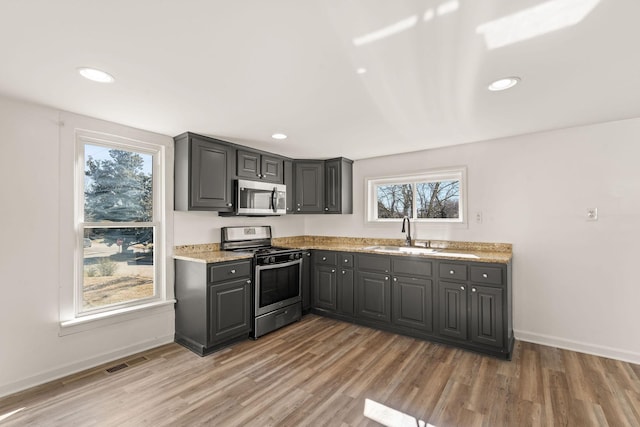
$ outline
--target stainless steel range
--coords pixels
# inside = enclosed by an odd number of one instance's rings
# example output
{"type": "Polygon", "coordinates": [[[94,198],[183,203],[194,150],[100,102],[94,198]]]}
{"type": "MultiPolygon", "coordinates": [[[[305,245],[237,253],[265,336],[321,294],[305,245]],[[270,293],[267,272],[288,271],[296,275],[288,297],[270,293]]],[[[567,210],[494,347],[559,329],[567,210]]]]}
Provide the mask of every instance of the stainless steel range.
{"type": "Polygon", "coordinates": [[[302,250],[275,247],[271,245],[271,226],[248,226],[246,227],[222,227],[221,249],[246,252],[252,252],[254,256],[255,273],[254,280],[254,320],[252,337],[256,338],[300,319],[302,310],[301,299],[302,250]]]}

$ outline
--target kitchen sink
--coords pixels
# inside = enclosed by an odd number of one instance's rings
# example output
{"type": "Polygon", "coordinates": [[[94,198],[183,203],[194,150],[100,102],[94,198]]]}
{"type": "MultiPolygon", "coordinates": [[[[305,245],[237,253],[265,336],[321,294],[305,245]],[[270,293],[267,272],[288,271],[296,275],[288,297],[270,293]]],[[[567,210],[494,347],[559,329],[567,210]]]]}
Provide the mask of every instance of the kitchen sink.
{"type": "Polygon", "coordinates": [[[440,251],[439,249],[425,248],[419,247],[397,246],[370,246],[363,249],[367,250],[371,250],[376,252],[395,253],[421,254],[432,254],[436,253],[440,251]]]}

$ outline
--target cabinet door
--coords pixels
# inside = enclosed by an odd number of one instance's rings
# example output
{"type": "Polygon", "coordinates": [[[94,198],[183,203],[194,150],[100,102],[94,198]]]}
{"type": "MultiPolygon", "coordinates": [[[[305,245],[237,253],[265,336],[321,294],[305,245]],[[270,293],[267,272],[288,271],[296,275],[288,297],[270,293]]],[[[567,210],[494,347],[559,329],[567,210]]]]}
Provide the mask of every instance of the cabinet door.
{"type": "Polygon", "coordinates": [[[303,252],[302,269],[301,289],[302,295],[302,309],[306,311],[310,309],[311,305],[311,291],[310,287],[311,279],[311,252],[303,252]]]}
{"type": "Polygon", "coordinates": [[[503,289],[495,287],[491,287],[471,285],[470,301],[471,305],[471,317],[470,321],[471,333],[471,340],[475,342],[489,345],[497,347],[502,347],[504,342],[503,307],[503,289]]]}
{"type": "Polygon", "coordinates": [[[254,180],[260,179],[260,154],[251,151],[237,150],[237,176],[254,180]]]}
{"type": "Polygon", "coordinates": [[[358,277],[358,286],[357,313],[359,317],[391,322],[391,301],[390,280],[388,275],[365,272],[359,272],[358,277]]]}
{"type": "Polygon", "coordinates": [[[295,172],[295,206],[296,212],[303,213],[322,213],[324,205],[324,162],[297,162],[294,164],[295,172]]]}
{"type": "Polygon", "coordinates": [[[194,138],[192,140],[190,159],[191,165],[190,200],[190,209],[199,209],[232,210],[233,188],[232,171],[234,160],[235,150],[228,146],[194,138]]]}
{"type": "Polygon", "coordinates": [[[439,306],[439,333],[444,336],[451,337],[463,340],[467,340],[467,295],[466,284],[443,282],[438,282],[439,306]]]}
{"type": "Polygon", "coordinates": [[[433,332],[433,286],[431,280],[425,279],[402,277],[395,276],[392,281],[393,297],[393,309],[392,311],[393,323],[400,326],[405,326],[429,332],[433,332]]]}
{"type": "Polygon", "coordinates": [[[344,314],[353,316],[355,314],[354,303],[354,272],[350,269],[340,269],[338,277],[338,286],[337,291],[338,301],[338,312],[344,314]]]}
{"type": "Polygon", "coordinates": [[[336,290],[336,268],[331,266],[315,265],[315,279],[313,284],[314,290],[314,306],[318,308],[322,308],[334,311],[337,311],[336,290]]]}
{"type": "Polygon", "coordinates": [[[341,213],[341,160],[332,160],[325,163],[325,205],[324,209],[326,213],[341,213]]]}
{"type": "Polygon", "coordinates": [[[293,173],[293,162],[288,160],[284,161],[284,174],[283,179],[286,186],[286,213],[289,214],[296,212],[294,208],[295,202],[295,185],[293,173]]]}
{"type": "Polygon", "coordinates": [[[223,341],[227,339],[249,334],[251,327],[251,283],[248,278],[245,278],[219,284],[215,284],[209,285],[209,346],[223,341]]]}
{"type": "Polygon", "coordinates": [[[261,179],[270,182],[282,184],[283,182],[283,162],[282,158],[274,157],[275,156],[261,155],[261,179]]]}

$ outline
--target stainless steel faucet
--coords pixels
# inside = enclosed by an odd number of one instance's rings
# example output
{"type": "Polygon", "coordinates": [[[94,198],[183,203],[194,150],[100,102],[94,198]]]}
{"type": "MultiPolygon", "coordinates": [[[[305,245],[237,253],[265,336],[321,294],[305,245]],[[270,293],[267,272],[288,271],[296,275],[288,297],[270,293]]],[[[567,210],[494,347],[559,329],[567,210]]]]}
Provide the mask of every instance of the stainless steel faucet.
{"type": "Polygon", "coordinates": [[[405,246],[411,246],[411,239],[410,222],[410,218],[406,215],[403,219],[402,226],[402,230],[401,230],[404,234],[405,230],[405,221],[407,226],[406,230],[406,233],[405,246]]]}

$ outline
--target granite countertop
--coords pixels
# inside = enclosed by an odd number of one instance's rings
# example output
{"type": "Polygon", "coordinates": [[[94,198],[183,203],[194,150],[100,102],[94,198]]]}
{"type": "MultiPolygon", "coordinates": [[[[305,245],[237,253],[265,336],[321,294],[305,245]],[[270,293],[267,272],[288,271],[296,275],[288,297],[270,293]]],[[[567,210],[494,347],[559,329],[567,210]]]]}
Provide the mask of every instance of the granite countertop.
{"type": "MultiPolygon", "coordinates": [[[[272,245],[289,248],[368,253],[395,256],[408,256],[435,259],[467,261],[490,263],[509,263],[512,258],[512,244],[501,243],[463,242],[451,241],[429,241],[431,248],[437,249],[437,253],[423,254],[413,254],[381,252],[365,248],[372,246],[403,246],[404,242],[402,239],[384,239],[314,236],[294,236],[296,237],[272,238],[272,245]]],[[[207,244],[203,245],[176,246],[174,258],[191,261],[211,263],[245,259],[249,259],[254,256],[250,253],[219,251],[219,244],[207,244]]],[[[420,239],[413,244],[420,244],[420,239]]]]}
{"type": "Polygon", "coordinates": [[[205,263],[214,263],[246,259],[252,259],[254,254],[247,252],[220,251],[219,244],[202,244],[200,245],[190,245],[176,246],[173,258],[175,259],[205,263]]]}

